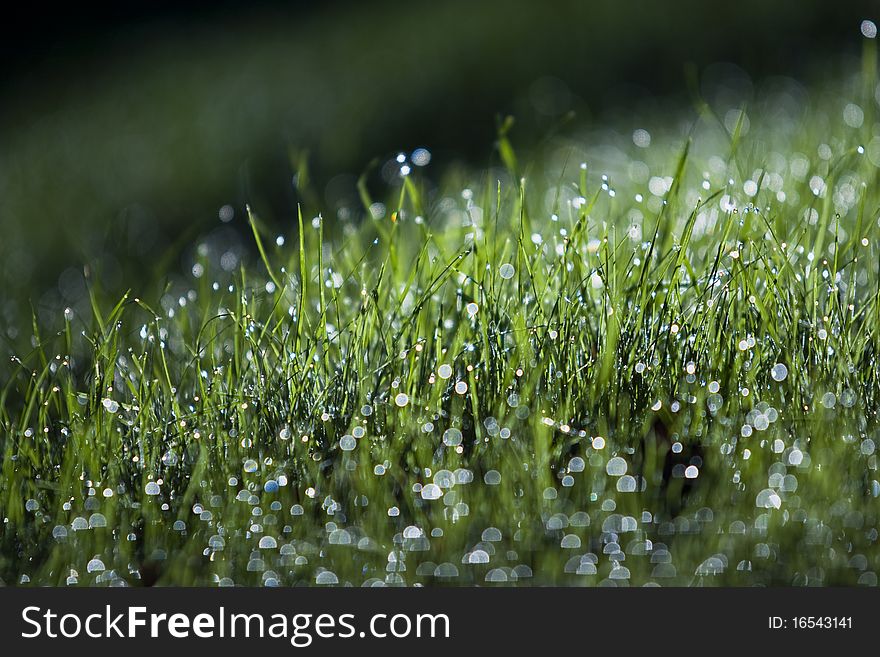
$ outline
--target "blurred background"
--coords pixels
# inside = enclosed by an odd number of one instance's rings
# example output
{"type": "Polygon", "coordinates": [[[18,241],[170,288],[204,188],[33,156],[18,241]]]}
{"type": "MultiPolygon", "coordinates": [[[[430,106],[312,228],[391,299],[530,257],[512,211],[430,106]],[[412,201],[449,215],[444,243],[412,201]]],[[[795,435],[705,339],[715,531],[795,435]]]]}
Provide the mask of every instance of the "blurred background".
{"type": "Polygon", "coordinates": [[[86,274],[107,292],[152,285],[187,269],[194,239],[209,232],[232,245],[242,260],[250,256],[244,205],[249,202],[269,229],[291,232],[298,201],[309,217],[357,204],[356,181],[365,172],[371,185],[381,186],[381,164],[400,151],[429,150],[433,172],[460,165],[486,166],[491,160],[500,117],[514,115],[513,142],[524,150],[547,135],[685,107],[696,97],[728,94],[729,103],[747,102],[758,81],[783,76],[805,84],[820,84],[858,65],[860,21],[876,17],[877,2],[828,3],[821,0],[636,2],[628,0],[530,2],[522,0],[372,2],[170,1],[97,1],[48,10],[37,6],[7,17],[0,28],[0,270],[2,331],[13,342],[33,309],[41,321],[60,320],[59,309],[86,303],[86,274]]]}

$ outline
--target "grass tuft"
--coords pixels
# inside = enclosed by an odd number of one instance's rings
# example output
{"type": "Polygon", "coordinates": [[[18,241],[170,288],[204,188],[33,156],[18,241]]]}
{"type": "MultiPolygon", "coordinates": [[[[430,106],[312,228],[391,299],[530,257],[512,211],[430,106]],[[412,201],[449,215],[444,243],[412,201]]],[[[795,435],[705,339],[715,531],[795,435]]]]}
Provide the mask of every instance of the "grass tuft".
{"type": "Polygon", "coordinates": [[[484,584],[714,584],[737,585],[877,584],[878,530],[877,422],[880,279],[878,275],[880,138],[872,133],[876,84],[858,81],[854,94],[834,93],[801,105],[791,88],[723,115],[704,105],[686,125],[666,117],[646,135],[611,131],[581,140],[555,137],[532,159],[514,151],[510,119],[499,127],[499,162],[482,172],[451,171],[439,179],[409,162],[378,203],[361,182],[362,207],[308,222],[300,207],[289,231],[274,241],[249,207],[247,215],[260,264],[232,267],[205,241],[187,278],[172,277],[160,298],[109,298],[90,287],[91,317],[70,310],[54,333],[34,320],[32,350],[12,357],[1,395],[0,576],[8,584],[484,584]]]}

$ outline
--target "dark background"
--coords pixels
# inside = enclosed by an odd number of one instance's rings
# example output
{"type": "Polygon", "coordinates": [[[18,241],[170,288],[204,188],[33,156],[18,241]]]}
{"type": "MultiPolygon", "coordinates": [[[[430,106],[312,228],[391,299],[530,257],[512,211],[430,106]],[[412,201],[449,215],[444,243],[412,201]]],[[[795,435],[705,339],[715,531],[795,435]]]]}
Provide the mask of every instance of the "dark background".
{"type": "Polygon", "coordinates": [[[631,0],[529,2],[522,0],[371,2],[194,2],[75,2],[57,7],[35,4],[6,11],[0,25],[0,275],[3,326],[30,314],[29,301],[44,315],[83,301],[81,270],[86,262],[107,291],[135,288],[186,268],[186,254],[195,237],[218,226],[217,210],[226,203],[237,209],[230,230],[244,229],[243,205],[249,201],[269,227],[292,226],[297,201],[332,218],[340,204],[354,204],[354,180],[375,160],[424,145],[434,153],[430,171],[438,174],[458,162],[482,166],[491,160],[498,115],[515,115],[514,142],[525,151],[544,134],[689,106],[694,95],[725,81],[746,103],[760,81],[780,75],[817,85],[849,68],[861,49],[859,23],[880,13],[876,2],[829,3],[821,0],[636,2],[631,0]],[[291,178],[308,162],[309,184],[297,189],[291,178]]]}

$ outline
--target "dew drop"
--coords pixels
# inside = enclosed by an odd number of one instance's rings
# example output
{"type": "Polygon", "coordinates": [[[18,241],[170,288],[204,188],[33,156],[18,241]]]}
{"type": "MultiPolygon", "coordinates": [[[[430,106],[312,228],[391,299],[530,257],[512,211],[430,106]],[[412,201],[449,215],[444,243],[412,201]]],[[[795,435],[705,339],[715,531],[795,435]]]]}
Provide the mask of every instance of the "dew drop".
{"type": "Polygon", "coordinates": [[[771,370],[771,376],[774,381],[780,382],[786,379],[788,375],[788,370],[785,364],[781,363],[776,363],[771,370]]]}
{"type": "Polygon", "coordinates": [[[622,457],[612,457],[606,465],[606,471],[608,475],[615,476],[621,476],[627,473],[627,463],[622,457]]]}
{"type": "Polygon", "coordinates": [[[453,447],[460,445],[462,441],[462,435],[461,431],[455,428],[449,428],[444,432],[443,437],[443,443],[448,446],[453,447]]]}

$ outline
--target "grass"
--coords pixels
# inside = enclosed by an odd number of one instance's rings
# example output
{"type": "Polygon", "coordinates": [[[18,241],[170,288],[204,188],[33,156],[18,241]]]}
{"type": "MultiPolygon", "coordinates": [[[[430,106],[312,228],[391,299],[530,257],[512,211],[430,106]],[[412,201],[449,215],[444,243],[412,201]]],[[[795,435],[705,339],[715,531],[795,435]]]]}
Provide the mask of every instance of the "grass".
{"type": "Polygon", "coordinates": [[[552,138],[533,155],[514,150],[507,123],[499,133],[498,161],[482,172],[450,171],[439,177],[407,160],[391,164],[402,172],[381,195],[361,185],[362,206],[322,218],[303,207],[279,236],[249,207],[246,216],[259,259],[246,266],[202,240],[187,277],[170,272],[162,295],[106,298],[90,279],[91,315],[67,310],[56,328],[33,323],[32,350],[13,355],[0,400],[2,439],[0,575],[8,585],[291,584],[876,585],[880,566],[877,465],[880,317],[877,84],[870,72],[806,102],[797,87],[775,88],[749,108],[714,110],[698,99],[695,113],[658,118],[650,132],[611,130],[578,138],[552,138]]]}

